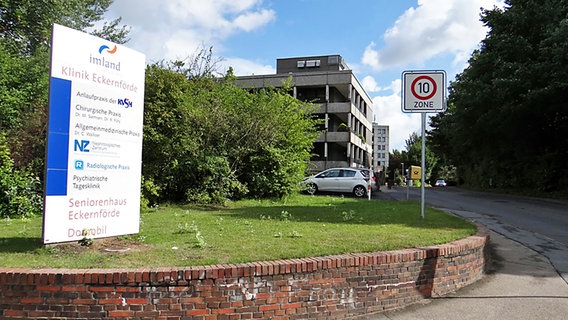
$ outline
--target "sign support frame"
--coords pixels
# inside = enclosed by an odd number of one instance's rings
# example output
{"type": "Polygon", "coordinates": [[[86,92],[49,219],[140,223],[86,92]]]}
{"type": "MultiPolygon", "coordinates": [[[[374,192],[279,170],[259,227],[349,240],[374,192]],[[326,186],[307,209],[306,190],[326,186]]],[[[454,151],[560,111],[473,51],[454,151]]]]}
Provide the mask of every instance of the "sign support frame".
{"type": "Polygon", "coordinates": [[[422,170],[421,171],[421,218],[424,219],[425,217],[425,171],[426,166],[425,161],[425,147],[426,149],[425,140],[426,142],[425,135],[426,117],[426,113],[421,113],[421,119],[422,125],[421,132],[422,136],[421,165],[422,170]]]}
{"type": "Polygon", "coordinates": [[[442,112],[446,111],[447,107],[445,93],[446,95],[446,74],[444,70],[410,70],[402,72],[402,91],[401,108],[404,113],[421,113],[421,137],[422,135],[421,147],[421,218],[425,219],[425,198],[426,140],[425,136],[426,118],[426,113],[442,112]],[[407,83],[407,77],[411,82],[409,86],[407,83]],[[414,101],[414,103],[407,103],[410,101],[414,101]]]}

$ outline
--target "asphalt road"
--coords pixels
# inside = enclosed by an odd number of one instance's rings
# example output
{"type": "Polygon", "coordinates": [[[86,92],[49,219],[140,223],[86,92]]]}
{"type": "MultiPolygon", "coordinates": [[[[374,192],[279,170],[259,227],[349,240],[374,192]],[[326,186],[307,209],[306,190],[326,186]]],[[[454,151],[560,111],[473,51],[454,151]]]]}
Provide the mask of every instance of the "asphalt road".
{"type": "MultiPolygon", "coordinates": [[[[543,199],[537,198],[496,194],[470,191],[454,187],[447,187],[443,188],[425,188],[425,201],[427,206],[439,208],[478,222],[486,226],[490,229],[539,253],[547,258],[564,280],[568,283],[568,201],[543,199]]],[[[420,188],[413,188],[395,187],[376,194],[378,198],[389,198],[399,200],[406,200],[421,201],[420,188]]]]}
{"type": "MultiPolygon", "coordinates": [[[[538,319],[563,320],[568,318],[568,248],[567,244],[568,222],[568,201],[559,201],[472,192],[457,188],[425,188],[425,201],[427,206],[435,207],[480,223],[491,229],[490,249],[494,257],[487,274],[479,281],[446,296],[435,296],[405,308],[366,316],[363,320],[434,320],[441,319],[529,320],[538,319]]],[[[405,201],[407,196],[406,188],[385,189],[381,192],[376,193],[373,199],[392,199],[405,201]]],[[[414,188],[408,193],[410,201],[420,201],[420,188],[414,188]]],[[[416,212],[418,218],[421,212],[416,212]]]]}

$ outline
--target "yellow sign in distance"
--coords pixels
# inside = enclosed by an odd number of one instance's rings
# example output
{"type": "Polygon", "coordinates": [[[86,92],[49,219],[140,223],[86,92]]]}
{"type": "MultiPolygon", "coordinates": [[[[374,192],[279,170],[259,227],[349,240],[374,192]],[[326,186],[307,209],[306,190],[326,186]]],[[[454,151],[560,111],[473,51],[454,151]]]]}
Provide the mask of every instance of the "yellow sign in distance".
{"type": "Polygon", "coordinates": [[[410,179],[415,180],[420,180],[421,178],[421,170],[422,170],[420,166],[411,166],[410,171],[410,179]]]}

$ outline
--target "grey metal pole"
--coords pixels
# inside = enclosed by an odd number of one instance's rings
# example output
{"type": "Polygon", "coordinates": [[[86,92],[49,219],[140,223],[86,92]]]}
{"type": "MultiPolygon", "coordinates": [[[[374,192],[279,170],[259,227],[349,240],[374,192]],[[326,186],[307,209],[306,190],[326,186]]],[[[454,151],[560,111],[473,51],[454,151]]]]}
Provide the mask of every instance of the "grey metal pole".
{"type": "Polygon", "coordinates": [[[425,217],[425,177],[426,165],[425,161],[426,149],[426,145],[425,141],[426,141],[425,133],[426,119],[426,114],[428,113],[422,113],[422,128],[421,132],[422,136],[422,147],[421,158],[422,156],[421,163],[421,180],[422,178],[421,185],[421,216],[423,220],[425,217]]]}
{"type": "Polygon", "coordinates": [[[402,187],[402,182],[404,182],[404,163],[401,163],[402,168],[401,171],[401,185],[402,187]]]}

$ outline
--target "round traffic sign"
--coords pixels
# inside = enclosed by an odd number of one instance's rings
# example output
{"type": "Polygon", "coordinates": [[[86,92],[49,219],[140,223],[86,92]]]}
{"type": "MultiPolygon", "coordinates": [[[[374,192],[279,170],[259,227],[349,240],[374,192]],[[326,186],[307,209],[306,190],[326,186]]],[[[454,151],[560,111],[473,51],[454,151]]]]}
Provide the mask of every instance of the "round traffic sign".
{"type": "Polygon", "coordinates": [[[418,77],[412,81],[411,86],[411,91],[413,95],[416,99],[423,100],[427,100],[431,98],[435,95],[437,91],[437,87],[436,82],[431,76],[423,75],[418,77]]]}
{"type": "Polygon", "coordinates": [[[402,90],[401,99],[403,112],[419,112],[423,113],[432,112],[439,112],[447,110],[444,98],[445,88],[445,71],[441,70],[423,70],[421,71],[404,71],[402,74],[402,90]]]}

